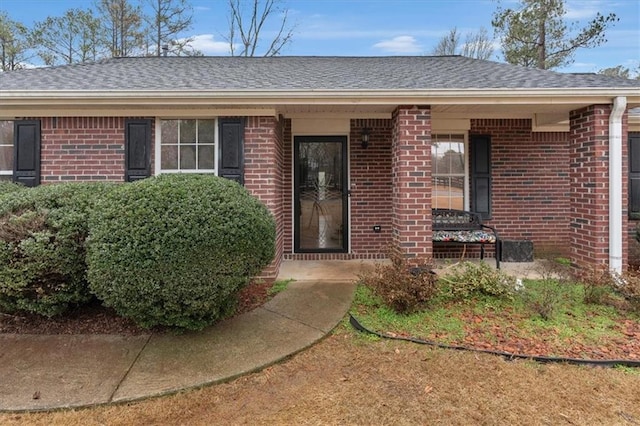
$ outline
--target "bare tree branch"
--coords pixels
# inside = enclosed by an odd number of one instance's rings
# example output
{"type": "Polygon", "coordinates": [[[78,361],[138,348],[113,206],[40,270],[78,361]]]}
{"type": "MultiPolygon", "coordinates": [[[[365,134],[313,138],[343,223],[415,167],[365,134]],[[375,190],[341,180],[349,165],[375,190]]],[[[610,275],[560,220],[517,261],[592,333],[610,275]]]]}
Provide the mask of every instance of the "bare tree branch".
{"type": "Polygon", "coordinates": [[[264,34],[273,18],[280,14],[280,21],[276,35],[272,38],[262,56],[274,56],[280,54],[283,47],[291,42],[293,35],[293,28],[288,21],[288,10],[281,6],[281,0],[254,0],[250,8],[246,8],[247,0],[228,0],[229,10],[229,34],[227,40],[230,46],[230,52],[232,56],[258,56],[262,43],[264,34]],[[241,44],[243,48],[238,47],[237,42],[241,44]]]}

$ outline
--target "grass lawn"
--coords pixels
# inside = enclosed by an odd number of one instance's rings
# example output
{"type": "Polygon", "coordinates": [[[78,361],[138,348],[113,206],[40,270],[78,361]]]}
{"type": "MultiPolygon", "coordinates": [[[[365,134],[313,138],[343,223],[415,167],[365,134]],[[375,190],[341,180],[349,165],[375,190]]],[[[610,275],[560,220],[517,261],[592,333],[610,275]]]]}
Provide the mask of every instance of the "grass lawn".
{"type": "Polygon", "coordinates": [[[507,297],[495,297],[478,293],[464,298],[452,297],[445,282],[438,294],[429,302],[424,310],[410,314],[399,314],[389,308],[368,288],[362,285],[358,287],[353,305],[352,312],[364,326],[375,331],[413,337],[454,345],[503,351],[518,354],[597,359],[623,359],[640,360],[640,322],[637,314],[622,311],[614,306],[616,299],[614,294],[608,294],[604,299],[610,302],[602,304],[585,304],[584,299],[584,286],[550,279],[524,280],[524,288],[507,297]]]}

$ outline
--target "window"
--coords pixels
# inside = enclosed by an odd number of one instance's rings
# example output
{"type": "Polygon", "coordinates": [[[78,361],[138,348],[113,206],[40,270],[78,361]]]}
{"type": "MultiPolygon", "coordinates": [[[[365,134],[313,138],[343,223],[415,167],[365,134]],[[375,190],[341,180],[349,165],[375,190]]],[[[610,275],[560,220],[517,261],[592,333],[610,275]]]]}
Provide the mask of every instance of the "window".
{"type": "Polygon", "coordinates": [[[13,174],[13,168],[14,156],[13,152],[14,148],[14,121],[0,120],[0,180],[12,180],[13,174]]]}
{"type": "Polygon", "coordinates": [[[434,134],[432,137],[432,177],[433,181],[432,198],[432,207],[436,208],[465,210],[468,204],[466,193],[467,183],[466,150],[465,135],[461,134],[434,134]]]}
{"type": "Polygon", "coordinates": [[[160,172],[183,172],[216,173],[216,119],[175,119],[173,120],[160,120],[160,172]]]}

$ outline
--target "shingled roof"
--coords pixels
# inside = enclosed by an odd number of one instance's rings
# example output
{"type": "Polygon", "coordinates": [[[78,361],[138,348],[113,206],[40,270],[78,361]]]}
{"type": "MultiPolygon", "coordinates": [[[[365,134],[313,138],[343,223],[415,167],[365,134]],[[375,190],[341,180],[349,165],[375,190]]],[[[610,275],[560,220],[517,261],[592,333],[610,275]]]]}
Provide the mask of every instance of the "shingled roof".
{"type": "Polygon", "coordinates": [[[640,81],[589,74],[570,74],[534,69],[458,56],[362,57],[310,57],[281,57],[255,58],[233,57],[160,57],[116,58],[90,63],[15,71],[0,73],[0,97],[2,91],[42,92],[47,91],[242,91],[316,90],[329,91],[421,90],[510,89],[638,88],[640,95],[640,81]]]}

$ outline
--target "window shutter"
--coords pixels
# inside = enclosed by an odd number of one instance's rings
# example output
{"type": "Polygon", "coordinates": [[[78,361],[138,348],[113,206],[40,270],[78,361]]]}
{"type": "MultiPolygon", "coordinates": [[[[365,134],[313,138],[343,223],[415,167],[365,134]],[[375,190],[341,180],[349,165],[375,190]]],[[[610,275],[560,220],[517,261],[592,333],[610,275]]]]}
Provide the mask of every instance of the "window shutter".
{"type": "Polygon", "coordinates": [[[40,184],[40,158],[41,130],[40,121],[36,120],[30,121],[24,120],[22,121],[15,121],[14,126],[14,160],[13,181],[29,187],[33,187],[40,184]]]}
{"type": "Polygon", "coordinates": [[[640,133],[630,133],[629,136],[629,208],[629,214],[632,219],[640,219],[640,133]]]}
{"type": "Polygon", "coordinates": [[[151,120],[125,120],[125,181],[130,182],[146,178],[150,176],[150,158],[151,136],[151,120]]]}
{"type": "Polygon", "coordinates": [[[219,168],[218,175],[225,178],[233,180],[243,185],[244,183],[244,119],[219,119],[219,168]]]}
{"type": "Polygon", "coordinates": [[[491,141],[490,136],[484,135],[471,135],[471,147],[470,151],[471,159],[471,209],[480,214],[483,219],[491,219],[491,141]]]}

